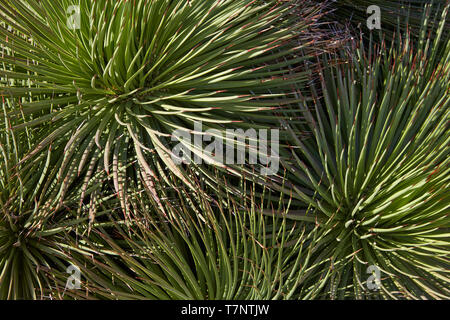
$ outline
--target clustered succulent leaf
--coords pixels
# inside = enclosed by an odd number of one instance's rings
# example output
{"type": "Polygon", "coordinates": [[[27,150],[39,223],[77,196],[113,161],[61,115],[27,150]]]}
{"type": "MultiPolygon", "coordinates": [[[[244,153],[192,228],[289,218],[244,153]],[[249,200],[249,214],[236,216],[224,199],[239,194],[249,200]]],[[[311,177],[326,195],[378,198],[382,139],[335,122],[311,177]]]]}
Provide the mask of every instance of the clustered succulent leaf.
{"type": "MultiPolygon", "coordinates": [[[[374,35],[379,35],[380,33],[389,40],[393,39],[396,31],[400,26],[404,31],[407,27],[411,31],[413,40],[418,37],[425,18],[432,21],[437,21],[441,18],[441,14],[446,4],[446,1],[428,0],[376,0],[372,1],[356,0],[334,0],[331,9],[336,9],[333,13],[339,20],[340,23],[352,25],[357,28],[364,29],[368,24],[375,23],[375,19],[379,20],[381,30],[374,30],[374,35]],[[376,18],[375,13],[380,14],[380,16],[376,18]],[[375,8],[379,8],[379,11],[374,11],[375,8]],[[428,15],[423,15],[426,10],[428,15]]],[[[446,28],[443,32],[447,34],[450,26],[447,20],[446,28]]]]}
{"type": "Polygon", "coordinates": [[[39,0],[4,0],[0,6],[0,299],[236,299],[450,299],[450,241],[449,194],[450,46],[448,27],[449,2],[426,1],[175,0],[39,0]],[[200,150],[204,145],[183,141],[185,147],[204,162],[178,164],[173,147],[176,129],[193,135],[197,123],[224,136],[227,129],[280,129],[280,170],[275,176],[261,176],[258,165],[219,163],[200,150]],[[367,7],[380,6],[382,30],[366,31],[367,7]],[[68,287],[69,266],[80,271],[80,290],[68,287]]]}
{"type": "MultiPolygon", "coordinates": [[[[57,278],[67,278],[66,270],[70,263],[69,255],[73,250],[80,257],[87,254],[90,249],[84,250],[80,244],[71,239],[79,232],[85,232],[89,227],[89,218],[86,214],[82,217],[76,217],[77,210],[70,210],[70,204],[74,205],[73,193],[67,197],[62,206],[52,206],[52,199],[46,191],[49,187],[44,187],[42,192],[38,195],[36,186],[43,182],[37,180],[39,176],[30,171],[22,171],[19,161],[30,142],[29,136],[21,134],[16,135],[8,128],[2,127],[0,134],[0,151],[2,155],[0,163],[0,299],[41,299],[63,295],[65,284],[60,284],[57,278]]],[[[48,161],[45,167],[50,166],[48,161]]]]}
{"type": "MultiPolygon", "coordinates": [[[[335,296],[347,297],[349,289],[355,297],[362,297],[367,287],[363,284],[366,270],[371,266],[377,266],[382,272],[381,295],[385,298],[421,298],[448,299],[450,295],[449,286],[449,203],[449,141],[448,122],[450,118],[449,72],[450,44],[448,37],[441,42],[448,5],[433,40],[427,37],[427,24],[423,26],[418,46],[414,47],[409,36],[405,34],[402,42],[388,48],[374,44],[365,53],[363,41],[350,48],[354,55],[344,51],[321,73],[321,88],[315,92],[324,96],[313,105],[302,104],[301,108],[314,138],[301,140],[294,135],[291,157],[285,164],[293,174],[282,189],[292,191],[295,197],[309,205],[301,215],[314,216],[322,223],[322,240],[318,243],[317,255],[323,262],[320,280],[328,284],[323,287],[335,296]],[[436,55],[439,49],[443,54],[436,55]]],[[[291,130],[302,130],[291,126],[291,130]]]]}
{"type": "MultiPolygon", "coordinates": [[[[15,130],[39,127],[35,144],[23,161],[39,161],[52,148],[52,156],[59,159],[59,170],[45,179],[56,179],[59,185],[58,198],[63,198],[73,181],[84,178],[84,191],[103,178],[103,172],[113,179],[115,192],[121,197],[123,209],[129,213],[126,190],[129,179],[142,180],[153,193],[154,199],[158,198],[155,183],[168,180],[167,175],[171,173],[189,185],[183,169],[174,163],[170,145],[173,132],[178,129],[194,130],[194,121],[202,121],[204,130],[210,129],[225,130],[224,125],[232,123],[246,127],[252,122],[261,122],[261,126],[270,128],[277,119],[271,115],[271,109],[286,107],[293,98],[288,84],[306,81],[311,70],[295,71],[292,66],[309,58],[301,53],[309,47],[301,35],[317,15],[319,6],[308,7],[301,18],[291,12],[296,8],[288,2],[270,1],[163,0],[147,1],[80,1],[80,24],[73,30],[66,13],[73,1],[9,1],[1,5],[3,25],[0,29],[4,53],[0,59],[4,86],[0,93],[13,105],[9,112],[11,125],[15,130]]],[[[198,153],[194,145],[188,144],[188,148],[206,161],[211,160],[207,155],[198,153]]]]}
{"type": "MultiPolygon", "coordinates": [[[[87,287],[86,298],[100,297],[110,299],[184,299],[195,300],[212,299],[240,300],[298,298],[301,293],[299,289],[309,266],[302,263],[303,251],[307,257],[306,239],[312,239],[316,229],[306,225],[301,226],[280,213],[289,211],[281,197],[272,199],[280,206],[276,211],[280,214],[267,216],[266,201],[254,196],[243,196],[237,200],[229,194],[212,201],[204,194],[192,194],[184,189],[165,203],[165,210],[152,210],[147,195],[139,195],[132,201],[140,217],[131,221],[132,232],[121,222],[120,217],[111,215],[117,232],[113,234],[107,227],[97,228],[87,240],[99,248],[112,248],[114,253],[106,253],[96,256],[92,263],[81,267],[87,281],[96,284],[87,287]],[[112,276],[115,280],[113,285],[110,280],[112,276]]],[[[274,197],[266,189],[263,198],[274,197]]]]}

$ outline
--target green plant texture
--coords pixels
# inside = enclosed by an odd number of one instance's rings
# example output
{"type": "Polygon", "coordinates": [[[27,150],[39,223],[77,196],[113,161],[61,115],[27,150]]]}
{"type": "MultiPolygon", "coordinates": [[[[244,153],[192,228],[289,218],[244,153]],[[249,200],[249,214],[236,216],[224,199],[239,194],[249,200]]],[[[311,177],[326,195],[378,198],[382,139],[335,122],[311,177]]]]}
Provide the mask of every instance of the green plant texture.
{"type": "Polygon", "coordinates": [[[0,300],[238,300],[375,299],[391,300],[450,299],[450,185],[449,174],[450,66],[449,1],[153,0],[7,0],[0,2],[0,300]],[[229,129],[238,131],[235,142],[248,157],[241,162],[226,163],[203,151],[217,137],[226,137],[229,129]],[[204,136],[197,124],[214,137],[180,143],[199,161],[180,161],[175,132],[204,136]],[[277,132],[277,146],[264,149],[268,136],[257,148],[247,133],[277,132]],[[380,8],[380,29],[370,30],[366,25],[371,4],[380,8]],[[270,175],[261,174],[267,163],[251,162],[267,158],[269,152],[279,164],[278,171],[270,175]],[[68,287],[70,267],[81,272],[77,288],[68,287]]]}

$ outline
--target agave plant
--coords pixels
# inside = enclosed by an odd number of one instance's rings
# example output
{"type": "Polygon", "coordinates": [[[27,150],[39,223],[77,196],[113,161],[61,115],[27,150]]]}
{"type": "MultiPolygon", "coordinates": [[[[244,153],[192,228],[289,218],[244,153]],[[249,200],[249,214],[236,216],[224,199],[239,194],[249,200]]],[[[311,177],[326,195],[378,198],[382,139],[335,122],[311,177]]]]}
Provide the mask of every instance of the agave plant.
{"type": "MultiPolygon", "coordinates": [[[[237,198],[229,194],[212,202],[206,192],[193,192],[180,187],[177,195],[164,202],[164,210],[152,204],[154,200],[147,194],[135,194],[132,201],[134,210],[139,213],[136,218],[128,221],[121,219],[121,214],[111,211],[110,226],[93,227],[91,235],[83,240],[98,251],[88,265],[78,264],[85,279],[83,299],[103,298],[110,299],[190,299],[210,300],[223,299],[231,300],[264,299],[292,299],[302,297],[301,285],[310,266],[304,262],[311,253],[307,244],[313,242],[317,228],[287,219],[285,215],[290,213],[288,205],[284,205],[283,197],[277,198],[267,190],[263,190],[263,196],[255,197],[252,186],[249,190],[243,189],[244,196],[237,198]],[[267,203],[280,206],[266,209],[267,203]]],[[[74,298],[79,298],[79,292],[69,292],[74,298]]]]}
{"type": "Polygon", "coordinates": [[[65,284],[59,285],[59,278],[67,279],[66,270],[70,263],[68,252],[78,252],[78,259],[83,255],[88,253],[89,249],[85,250],[74,240],[78,232],[86,232],[89,228],[89,216],[84,213],[86,206],[83,207],[82,217],[76,217],[77,210],[70,210],[70,205],[78,207],[76,192],[71,192],[65,201],[58,207],[52,207],[52,186],[45,183],[42,178],[51,168],[52,164],[49,150],[47,159],[41,163],[40,171],[31,171],[18,163],[32,142],[29,134],[14,134],[8,126],[9,120],[6,116],[6,107],[3,107],[3,116],[0,122],[1,126],[0,137],[0,299],[42,299],[60,296],[64,293],[65,284]]]}
{"type": "MultiPolygon", "coordinates": [[[[215,129],[222,133],[230,123],[243,128],[255,123],[264,128],[269,128],[277,122],[271,110],[285,107],[294,100],[289,84],[305,81],[310,70],[298,69],[299,63],[310,58],[308,48],[313,46],[306,31],[315,23],[321,6],[303,5],[293,2],[240,0],[222,1],[211,0],[97,1],[44,1],[8,0],[0,5],[1,12],[0,43],[3,53],[0,59],[1,94],[14,106],[7,111],[14,131],[38,128],[32,149],[21,161],[37,166],[51,145],[59,170],[45,179],[57,181],[59,188],[57,198],[62,199],[72,183],[84,178],[84,190],[103,180],[102,172],[113,178],[115,192],[122,199],[122,207],[129,213],[127,185],[130,179],[137,181],[142,178],[157,200],[156,182],[170,182],[169,173],[174,174],[186,184],[190,185],[183,168],[176,165],[170,146],[173,132],[179,128],[192,133],[195,121],[202,121],[204,130],[215,129]]],[[[226,168],[223,164],[216,162],[192,144],[187,144],[187,148],[205,161],[226,168]]]]}
{"type": "Polygon", "coordinates": [[[450,3],[425,6],[428,1],[333,1],[334,15],[365,23],[367,6],[377,4],[382,10],[383,35],[390,41],[382,42],[371,32],[370,41],[353,41],[332,53],[317,51],[329,40],[317,29],[325,4],[298,0],[135,0],[71,0],[5,0],[0,5],[0,94],[3,112],[0,121],[0,299],[303,299],[326,298],[449,299],[450,241],[449,194],[450,46],[447,17],[450,3]],[[280,158],[286,170],[284,176],[262,177],[254,173],[254,168],[225,165],[201,150],[204,145],[183,141],[184,148],[210,165],[179,166],[172,148],[175,130],[194,133],[200,120],[204,130],[213,129],[220,136],[229,128],[284,129],[280,158]],[[68,264],[80,269],[83,290],[67,290],[68,264]],[[375,279],[371,287],[365,278],[375,279]]]}
{"type": "Polygon", "coordinates": [[[367,271],[380,270],[379,297],[415,299],[429,298],[448,299],[450,295],[449,286],[449,199],[449,140],[450,98],[448,85],[450,78],[450,37],[443,35],[448,4],[435,34],[428,35],[433,26],[423,25],[418,45],[414,46],[408,34],[390,48],[372,43],[366,55],[362,40],[347,51],[343,50],[338,57],[343,63],[328,64],[322,74],[321,90],[316,89],[316,104],[300,104],[300,110],[309,123],[308,129],[314,134],[310,139],[298,139],[294,131],[306,129],[285,123],[290,128],[293,138],[285,163],[291,174],[289,180],[281,190],[304,202],[307,206],[299,217],[313,217],[320,226],[320,241],[314,246],[312,259],[320,265],[318,274],[309,278],[310,283],[308,297],[346,298],[370,296],[366,284],[367,271]]]}
{"type": "MultiPolygon", "coordinates": [[[[413,38],[419,37],[424,15],[423,16],[424,9],[429,11],[427,17],[432,20],[439,19],[443,9],[445,6],[444,1],[424,0],[403,0],[399,1],[389,0],[378,0],[372,1],[358,0],[354,1],[350,0],[335,0],[332,8],[337,19],[340,23],[351,24],[358,27],[365,28],[368,20],[375,12],[368,9],[376,5],[380,10],[380,23],[382,30],[382,35],[391,39],[395,31],[399,26],[403,28],[407,27],[411,29],[413,38]]],[[[443,33],[448,33],[449,27],[448,21],[447,26],[443,33]]]]}

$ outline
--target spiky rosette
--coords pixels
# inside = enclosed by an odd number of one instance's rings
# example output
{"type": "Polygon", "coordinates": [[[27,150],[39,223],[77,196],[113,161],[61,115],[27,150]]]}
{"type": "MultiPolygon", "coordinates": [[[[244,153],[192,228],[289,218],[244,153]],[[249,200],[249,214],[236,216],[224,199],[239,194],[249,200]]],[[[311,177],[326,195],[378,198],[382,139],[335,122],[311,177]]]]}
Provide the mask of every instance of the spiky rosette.
{"type": "MultiPolygon", "coordinates": [[[[421,27],[423,23],[424,11],[428,11],[428,19],[432,21],[439,20],[445,7],[445,1],[425,0],[373,0],[369,1],[365,0],[334,0],[332,5],[334,15],[341,24],[350,24],[362,30],[364,34],[369,34],[369,26],[375,35],[381,34],[391,40],[398,26],[404,28],[409,27],[413,39],[417,39],[420,35],[421,27]]],[[[450,25],[446,21],[446,28],[443,32],[448,35],[448,30],[450,30],[450,25]]]]}
{"type": "MultiPolygon", "coordinates": [[[[152,198],[142,193],[134,196],[131,201],[139,216],[126,223],[118,212],[111,210],[111,223],[107,226],[94,227],[89,237],[84,237],[84,241],[99,252],[86,264],[79,263],[82,273],[87,280],[85,290],[87,299],[136,299],[179,300],[194,299],[205,300],[300,299],[305,293],[300,290],[309,266],[300,259],[308,256],[308,246],[314,235],[314,230],[307,230],[295,221],[287,220],[284,215],[289,213],[289,207],[284,205],[284,197],[277,198],[265,189],[263,197],[256,197],[251,187],[245,183],[249,196],[234,197],[228,194],[212,202],[206,190],[196,193],[181,187],[176,195],[164,203],[164,209],[153,204],[152,198]],[[280,206],[275,208],[272,202],[267,203],[270,198],[280,206]]],[[[198,181],[193,181],[199,189],[198,181]]]]}
{"type": "MultiPolygon", "coordinates": [[[[388,50],[385,46],[371,45],[370,55],[366,55],[362,43],[351,49],[355,56],[342,52],[340,64],[328,66],[323,76],[322,87],[323,100],[318,97],[315,105],[303,104],[300,109],[309,122],[309,128],[314,134],[314,139],[301,140],[294,135],[291,160],[285,162],[292,175],[285,187],[309,206],[299,218],[313,217],[322,229],[321,241],[314,247],[316,263],[320,267],[311,280],[311,296],[325,294],[341,298],[349,296],[360,298],[370,289],[379,288],[383,298],[449,298],[449,226],[449,140],[450,99],[448,84],[450,80],[450,43],[448,38],[441,38],[446,15],[430,40],[422,38],[418,47],[412,46],[412,42],[406,34],[403,43],[398,43],[388,50]],[[379,278],[368,287],[365,280],[374,270],[379,270],[379,278]],[[444,54],[437,55],[438,50],[444,54]]],[[[422,35],[428,34],[424,25],[422,35]]]]}
{"type": "Polygon", "coordinates": [[[61,286],[60,279],[66,279],[70,276],[65,272],[70,263],[69,253],[75,251],[79,253],[81,257],[87,252],[75,243],[74,236],[79,232],[87,232],[89,227],[89,219],[84,206],[81,219],[76,217],[77,210],[70,211],[67,205],[72,201],[72,206],[76,207],[75,196],[76,192],[71,192],[70,196],[60,205],[55,199],[54,189],[40,179],[40,173],[45,174],[51,165],[50,161],[42,161],[40,171],[29,170],[24,166],[19,165],[19,159],[23,156],[31,142],[26,134],[13,134],[1,117],[0,123],[0,295],[0,299],[48,299],[62,296],[65,288],[65,281],[61,286]]]}
{"type": "MultiPolygon", "coordinates": [[[[128,179],[143,180],[157,199],[155,181],[170,181],[166,177],[170,172],[190,186],[182,167],[175,165],[170,145],[173,132],[178,128],[192,132],[195,121],[202,121],[204,130],[215,129],[223,132],[228,123],[245,128],[252,122],[260,121],[260,127],[269,128],[277,121],[270,110],[274,108],[285,108],[293,99],[288,84],[305,81],[308,71],[297,70],[298,63],[308,59],[308,34],[302,32],[315,23],[319,11],[317,6],[310,7],[291,2],[239,0],[219,1],[215,0],[93,1],[20,1],[1,3],[1,43],[4,54],[0,58],[1,94],[14,105],[8,110],[14,130],[29,129],[39,125],[37,142],[23,161],[35,161],[52,148],[52,156],[59,159],[58,172],[46,179],[55,179],[60,189],[59,196],[63,198],[70,184],[78,179],[85,179],[84,190],[101,181],[101,171],[113,177],[115,192],[121,197],[123,208],[128,208],[126,190],[128,179]]],[[[188,148],[206,162],[212,160],[191,143],[188,148]]],[[[214,163],[225,170],[225,164],[214,163]]]]}

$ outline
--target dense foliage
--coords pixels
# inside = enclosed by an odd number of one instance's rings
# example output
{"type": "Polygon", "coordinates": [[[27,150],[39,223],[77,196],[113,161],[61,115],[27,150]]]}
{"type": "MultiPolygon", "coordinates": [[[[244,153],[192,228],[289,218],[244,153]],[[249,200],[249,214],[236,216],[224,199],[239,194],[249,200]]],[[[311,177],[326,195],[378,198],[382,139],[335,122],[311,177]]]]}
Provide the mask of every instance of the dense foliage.
{"type": "MultiPolygon", "coordinates": [[[[450,299],[449,185],[450,45],[447,19],[450,3],[428,1],[172,0],[85,0],[5,0],[0,5],[0,299],[450,299]],[[193,134],[197,122],[223,136],[227,129],[279,129],[280,167],[277,175],[260,175],[261,163],[224,164],[201,150],[207,142],[182,144],[203,163],[176,162],[174,130],[193,134]],[[380,6],[382,30],[369,31],[365,24],[369,5],[380,6]],[[79,288],[68,288],[69,266],[78,269],[82,276],[79,288]],[[375,291],[367,281],[372,273],[378,276],[375,291]]],[[[246,153],[255,152],[242,133],[246,153]]],[[[258,148],[259,157],[268,156],[258,148]]]]}

